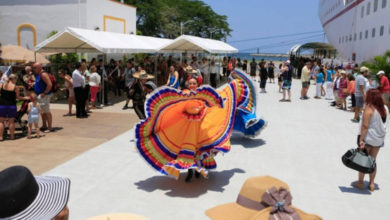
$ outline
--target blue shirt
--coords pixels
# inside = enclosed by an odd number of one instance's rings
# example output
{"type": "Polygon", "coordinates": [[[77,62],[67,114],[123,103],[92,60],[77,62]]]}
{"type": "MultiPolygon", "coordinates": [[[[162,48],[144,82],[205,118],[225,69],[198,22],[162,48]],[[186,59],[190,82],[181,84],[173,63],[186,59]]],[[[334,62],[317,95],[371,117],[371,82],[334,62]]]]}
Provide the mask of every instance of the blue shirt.
{"type": "MultiPolygon", "coordinates": [[[[46,83],[42,80],[41,79],[41,74],[39,74],[35,76],[36,80],[34,87],[34,90],[37,95],[38,95],[45,92],[46,88],[46,83]]],[[[48,94],[50,94],[53,92],[49,91],[48,94]]]]}
{"type": "Polygon", "coordinates": [[[323,83],[324,82],[324,78],[323,80],[324,76],[322,72],[321,72],[317,74],[317,77],[316,82],[319,83],[323,83]]]}
{"type": "Polygon", "coordinates": [[[327,70],[327,77],[326,81],[328,82],[332,82],[332,77],[335,73],[335,71],[333,70],[327,70]]]}

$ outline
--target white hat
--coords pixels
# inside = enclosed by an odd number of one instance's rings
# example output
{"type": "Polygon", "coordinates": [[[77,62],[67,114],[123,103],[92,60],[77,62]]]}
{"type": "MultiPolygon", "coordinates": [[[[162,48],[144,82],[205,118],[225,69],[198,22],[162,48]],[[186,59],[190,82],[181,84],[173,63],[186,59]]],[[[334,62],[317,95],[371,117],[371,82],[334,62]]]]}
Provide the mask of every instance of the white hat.
{"type": "Polygon", "coordinates": [[[287,60],[286,63],[290,64],[292,62],[289,60],[287,60]]]}
{"type": "Polygon", "coordinates": [[[360,68],[360,72],[365,72],[370,70],[366,67],[364,66],[363,66],[360,68]]]}
{"type": "Polygon", "coordinates": [[[382,70],[378,72],[377,75],[385,74],[386,73],[382,70]]]}

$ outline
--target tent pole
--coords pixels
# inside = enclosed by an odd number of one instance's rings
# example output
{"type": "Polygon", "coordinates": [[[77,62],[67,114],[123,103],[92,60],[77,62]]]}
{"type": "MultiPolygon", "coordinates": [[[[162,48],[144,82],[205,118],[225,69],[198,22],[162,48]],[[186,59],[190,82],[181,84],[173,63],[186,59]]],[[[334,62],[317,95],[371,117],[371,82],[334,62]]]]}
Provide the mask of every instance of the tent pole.
{"type": "Polygon", "coordinates": [[[36,55],[36,51],[34,51],[34,62],[36,63],[37,62],[36,55]]]}
{"type": "Polygon", "coordinates": [[[101,93],[102,101],[102,106],[104,107],[105,100],[104,99],[104,95],[105,91],[104,89],[105,85],[104,74],[105,69],[106,57],[104,53],[102,54],[103,56],[103,63],[102,78],[102,95],[101,93]]]}
{"type": "Polygon", "coordinates": [[[157,64],[158,55],[160,54],[156,53],[155,52],[154,67],[154,82],[157,86],[158,85],[157,80],[157,66],[158,62],[157,64]]]}

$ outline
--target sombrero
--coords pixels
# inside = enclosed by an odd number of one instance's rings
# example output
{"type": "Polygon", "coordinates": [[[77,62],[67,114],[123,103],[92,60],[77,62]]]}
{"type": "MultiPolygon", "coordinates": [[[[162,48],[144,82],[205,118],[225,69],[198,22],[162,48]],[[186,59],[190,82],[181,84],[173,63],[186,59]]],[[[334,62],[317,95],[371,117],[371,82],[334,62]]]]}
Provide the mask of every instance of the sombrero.
{"type": "Polygon", "coordinates": [[[52,219],[60,213],[65,207],[68,201],[70,185],[70,180],[66,178],[54,177],[34,177],[30,171],[30,170],[22,166],[13,166],[0,172],[0,219],[14,220],[31,219],[52,219]]]}
{"type": "Polygon", "coordinates": [[[275,219],[284,220],[322,220],[319,216],[307,213],[291,205],[292,197],[289,191],[288,185],[282,181],[270,176],[262,176],[256,177],[248,178],[243,185],[236,201],[237,202],[222,205],[212,208],[206,211],[206,215],[210,217],[213,220],[277,220],[275,219]]]}
{"type": "Polygon", "coordinates": [[[145,217],[129,213],[114,213],[112,214],[107,214],[90,218],[86,219],[89,220],[125,220],[148,220],[145,217]]]}
{"type": "Polygon", "coordinates": [[[199,72],[191,67],[193,66],[187,66],[185,69],[186,72],[189,73],[195,74],[199,72]]]}
{"type": "Polygon", "coordinates": [[[133,74],[133,77],[139,79],[154,79],[154,76],[149,74],[147,74],[145,70],[142,70],[133,74]]]}

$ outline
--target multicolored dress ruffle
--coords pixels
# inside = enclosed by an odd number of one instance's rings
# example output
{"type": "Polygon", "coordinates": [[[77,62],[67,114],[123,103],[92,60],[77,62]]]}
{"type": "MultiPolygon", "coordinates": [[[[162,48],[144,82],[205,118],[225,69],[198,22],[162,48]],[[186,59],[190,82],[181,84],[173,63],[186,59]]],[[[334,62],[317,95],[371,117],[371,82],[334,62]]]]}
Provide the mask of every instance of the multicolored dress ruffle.
{"type": "Polygon", "coordinates": [[[259,134],[266,124],[265,120],[256,118],[256,92],[252,82],[244,73],[235,70],[231,74],[228,84],[221,90],[217,91],[209,86],[202,86],[193,91],[182,91],[167,87],[163,87],[152,93],[145,104],[146,119],[137,124],[135,128],[136,145],[139,152],[148,163],[159,172],[178,178],[181,172],[190,169],[195,169],[207,178],[208,170],[216,168],[215,155],[220,152],[225,153],[230,151],[230,139],[233,129],[247,136],[253,137],[259,134]]]}

